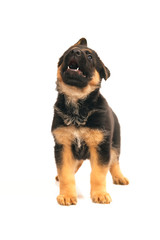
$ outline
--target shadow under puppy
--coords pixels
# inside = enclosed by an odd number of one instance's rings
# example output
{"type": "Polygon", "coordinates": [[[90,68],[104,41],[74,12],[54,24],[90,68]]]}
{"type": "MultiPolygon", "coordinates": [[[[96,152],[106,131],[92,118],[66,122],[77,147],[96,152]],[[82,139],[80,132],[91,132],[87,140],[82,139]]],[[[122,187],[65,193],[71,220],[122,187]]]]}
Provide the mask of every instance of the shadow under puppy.
{"type": "Polygon", "coordinates": [[[100,92],[101,81],[104,77],[105,81],[110,75],[108,68],[103,63],[98,56],[96,52],[87,47],[87,42],[85,38],[82,38],[74,45],[67,50],[59,60],[58,64],[57,81],[57,85],[58,97],[54,107],[54,116],[52,126],[52,131],[55,141],[55,157],[58,175],[57,179],[60,183],[60,193],[57,199],[58,203],[62,205],[69,205],[77,203],[77,197],[74,174],[86,159],[90,159],[91,167],[91,174],[90,178],[91,188],[91,197],[93,202],[98,203],[111,203],[111,196],[106,191],[106,173],[110,170],[114,183],[125,185],[130,182],[122,175],[119,165],[120,145],[120,126],[116,116],[100,92]]]}

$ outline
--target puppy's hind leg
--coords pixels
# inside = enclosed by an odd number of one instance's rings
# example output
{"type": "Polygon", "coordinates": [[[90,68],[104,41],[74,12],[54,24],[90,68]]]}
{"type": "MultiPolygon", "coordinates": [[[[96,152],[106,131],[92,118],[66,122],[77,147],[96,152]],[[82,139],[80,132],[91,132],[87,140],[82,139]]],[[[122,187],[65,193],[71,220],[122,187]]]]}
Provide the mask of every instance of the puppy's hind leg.
{"type": "Polygon", "coordinates": [[[120,169],[119,162],[119,155],[117,150],[113,148],[111,150],[111,156],[110,167],[110,171],[112,176],[113,182],[114,184],[123,185],[127,185],[129,184],[129,180],[125,177],[123,175],[120,169]]]}

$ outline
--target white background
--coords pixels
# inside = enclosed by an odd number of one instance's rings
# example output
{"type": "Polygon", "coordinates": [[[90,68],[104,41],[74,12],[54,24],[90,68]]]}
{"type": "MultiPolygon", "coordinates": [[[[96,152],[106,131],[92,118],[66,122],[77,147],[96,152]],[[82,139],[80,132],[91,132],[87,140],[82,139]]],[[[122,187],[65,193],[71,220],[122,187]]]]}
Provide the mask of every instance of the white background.
{"type": "Polygon", "coordinates": [[[127,0],[115,1],[82,1],[38,1],[34,0],[22,1],[6,1],[1,0],[0,5],[0,240],[19,239],[82,239],[91,238],[106,239],[152,239],[156,240],[160,239],[159,223],[160,219],[160,196],[159,191],[160,180],[159,171],[160,151],[159,147],[160,125],[159,103],[160,59],[160,18],[158,1],[131,1],[127,0]],[[92,203],[89,196],[90,188],[89,180],[90,168],[89,161],[84,164],[76,176],[77,188],[79,197],[77,206],[63,207],[58,205],[56,199],[59,189],[54,179],[56,172],[53,149],[54,143],[50,131],[53,114],[53,106],[57,95],[55,88],[57,65],[58,59],[68,47],[78,41],[82,36],[87,38],[89,47],[97,51],[101,59],[111,71],[111,76],[107,82],[103,81],[101,91],[118,116],[121,124],[122,134],[122,152],[120,160],[122,172],[130,181],[130,186],[119,186],[113,185],[110,173],[107,177],[107,189],[111,196],[113,201],[110,205],[101,205],[92,203]]]}

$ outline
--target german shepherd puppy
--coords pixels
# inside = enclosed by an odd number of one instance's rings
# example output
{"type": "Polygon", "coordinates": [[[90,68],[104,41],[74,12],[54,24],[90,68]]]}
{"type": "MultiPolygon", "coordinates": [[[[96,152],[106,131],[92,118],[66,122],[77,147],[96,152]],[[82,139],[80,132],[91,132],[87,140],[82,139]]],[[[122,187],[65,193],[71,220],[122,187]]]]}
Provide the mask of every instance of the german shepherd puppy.
{"type": "Polygon", "coordinates": [[[115,184],[127,185],[129,182],[123,175],[120,170],[119,162],[120,148],[120,126],[117,117],[110,107],[105,99],[100,93],[100,88],[102,79],[108,80],[110,72],[100,59],[95,51],[87,47],[87,40],[83,38],[67,50],[59,60],[58,64],[57,81],[57,85],[58,97],[54,107],[54,116],[51,130],[55,141],[55,157],[58,175],[56,179],[60,181],[60,193],[57,199],[58,203],[62,205],[69,205],[77,203],[77,197],[74,174],[86,159],[90,159],[91,167],[92,170],[90,178],[91,188],[91,198],[93,202],[107,204],[111,202],[111,197],[106,191],[106,175],[108,171],[110,171],[115,184]]]}

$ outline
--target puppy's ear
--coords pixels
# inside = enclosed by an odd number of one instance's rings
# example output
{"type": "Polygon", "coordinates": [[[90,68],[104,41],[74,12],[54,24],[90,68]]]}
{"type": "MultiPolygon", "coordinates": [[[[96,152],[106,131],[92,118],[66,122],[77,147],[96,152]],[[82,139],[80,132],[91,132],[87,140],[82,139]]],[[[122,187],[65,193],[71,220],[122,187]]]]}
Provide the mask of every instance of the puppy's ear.
{"type": "Polygon", "coordinates": [[[105,66],[98,56],[97,57],[97,69],[100,75],[101,79],[102,79],[102,78],[106,80],[110,77],[110,73],[109,69],[105,66]]]}
{"type": "Polygon", "coordinates": [[[108,68],[103,64],[103,68],[101,70],[100,75],[102,79],[103,77],[106,81],[110,76],[110,72],[108,68]]]}
{"type": "Polygon", "coordinates": [[[63,56],[59,59],[58,66],[58,67],[62,64],[63,60],[63,56]]]}
{"type": "Polygon", "coordinates": [[[87,46],[87,40],[85,38],[81,38],[74,46],[81,45],[87,46]]]}

